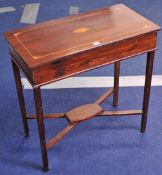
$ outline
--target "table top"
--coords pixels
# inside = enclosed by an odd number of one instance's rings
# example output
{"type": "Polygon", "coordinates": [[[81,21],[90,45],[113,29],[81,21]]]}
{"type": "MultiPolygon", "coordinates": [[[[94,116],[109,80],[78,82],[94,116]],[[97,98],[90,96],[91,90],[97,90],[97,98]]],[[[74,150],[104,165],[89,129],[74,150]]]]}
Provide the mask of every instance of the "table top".
{"type": "Polygon", "coordinates": [[[88,50],[94,49],[94,48],[113,43],[147,33],[160,30],[160,27],[132,10],[126,6],[122,4],[118,4],[110,7],[94,10],[86,13],[62,18],[28,26],[24,28],[4,33],[10,45],[27,65],[31,68],[37,67],[44,64],[57,61],[62,58],[82,52],[88,50]]]}

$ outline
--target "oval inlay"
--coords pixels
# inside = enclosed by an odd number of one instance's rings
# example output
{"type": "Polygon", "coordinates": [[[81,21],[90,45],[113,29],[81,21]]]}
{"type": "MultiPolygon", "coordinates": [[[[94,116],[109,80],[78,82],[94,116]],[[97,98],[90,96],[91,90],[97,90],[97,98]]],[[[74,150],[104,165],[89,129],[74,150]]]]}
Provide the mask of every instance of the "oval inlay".
{"type": "Polygon", "coordinates": [[[150,27],[146,24],[142,27],[147,28],[148,28],[150,27]]]}
{"type": "Polygon", "coordinates": [[[91,28],[83,27],[82,28],[78,28],[73,31],[75,33],[84,33],[89,31],[90,29],[91,28]]]}

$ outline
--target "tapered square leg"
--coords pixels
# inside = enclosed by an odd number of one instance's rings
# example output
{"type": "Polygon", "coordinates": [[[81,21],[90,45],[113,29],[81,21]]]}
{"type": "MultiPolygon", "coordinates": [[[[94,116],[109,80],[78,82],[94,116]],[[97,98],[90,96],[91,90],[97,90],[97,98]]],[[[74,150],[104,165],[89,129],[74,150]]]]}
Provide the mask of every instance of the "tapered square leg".
{"type": "Polygon", "coordinates": [[[25,136],[29,136],[29,132],[28,123],[26,116],[26,111],[24,99],[23,92],[22,84],[21,82],[20,71],[18,67],[12,59],[13,74],[14,73],[15,82],[18,96],[20,108],[21,110],[21,114],[24,128],[25,134],[25,136]]]}
{"type": "Polygon", "coordinates": [[[117,106],[118,102],[118,98],[119,86],[119,82],[120,68],[120,62],[116,62],[115,64],[114,62],[114,85],[113,100],[113,106],[117,106]]]}
{"type": "Polygon", "coordinates": [[[40,87],[35,88],[33,89],[34,93],[35,104],[37,119],[39,134],[41,148],[43,163],[43,171],[45,171],[45,172],[49,170],[48,167],[48,159],[46,145],[45,135],[45,131],[43,117],[43,112],[42,103],[41,94],[40,87]]]}
{"type": "Polygon", "coordinates": [[[147,120],[148,109],[149,103],[150,92],[151,86],[152,75],[153,67],[154,57],[155,51],[151,51],[153,52],[149,52],[147,55],[147,62],[146,66],[145,81],[144,93],[143,104],[143,110],[142,108],[143,113],[141,123],[141,132],[145,132],[147,120]]]}

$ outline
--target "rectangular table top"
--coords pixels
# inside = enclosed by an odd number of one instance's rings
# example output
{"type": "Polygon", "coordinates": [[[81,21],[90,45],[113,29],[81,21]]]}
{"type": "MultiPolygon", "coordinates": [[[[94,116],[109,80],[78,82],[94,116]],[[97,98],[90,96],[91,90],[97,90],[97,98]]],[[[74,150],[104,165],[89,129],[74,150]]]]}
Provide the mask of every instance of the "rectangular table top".
{"type": "Polygon", "coordinates": [[[8,41],[11,48],[14,49],[24,62],[29,68],[34,68],[47,63],[52,62],[56,62],[60,59],[78,53],[89,50],[106,45],[137,36],[160,30],[160,27],[147,19],[138,14],[123,4],[113,5],[113,6],[95,10],[85,13],[77,15],[71,16],[66,17],[46,22],[33,25],[20,29],[11,31],[4,34],[8,41]]]}

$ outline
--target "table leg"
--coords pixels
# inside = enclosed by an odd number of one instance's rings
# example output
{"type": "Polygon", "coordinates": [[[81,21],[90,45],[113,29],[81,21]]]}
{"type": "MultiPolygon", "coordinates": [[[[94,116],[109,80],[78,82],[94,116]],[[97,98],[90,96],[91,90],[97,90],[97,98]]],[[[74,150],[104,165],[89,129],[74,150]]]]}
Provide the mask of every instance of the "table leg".
{"type": "Polygon", "coordinates": [[[153,67],[154,57],[155,51],[151,51],[153,52],[149,52],[147,55],[147,62],[146,66],[145,81],[144,93],[143,104],[143,110],[142,108],[143,113],[141,123],[141,132],[145,132],[147,120],[148,109],[149,103],[150,90],[151,86],[152,75],[153,67]]]}
{"type": "Polygon", "coordinates": [[[116,62],[115,64],[114,62],[114,86],[113,101],[113,106],[117,106],[118,102],[118,98],[119,86],[119,82],[120,68],[120,62],[116,62]]]}
{"type": "Polygon", "coordinates": [[[28,124],[26,116],[26,111],[24,99],[23,92],[22,84],[21,82],[20,71],[18,67],[12,59],[12,64],[13,70],[15,81],[17,91],[19,102],[20,107],[21,111],[22,118],[25,134],[25,136],[29,136],[29,131],[28,124]]]}
{"type": "Polygon", "coordinates": [[[35,104],[37,119],[39,134],[41,149],[42,153],[43,165],[43,169],[44,171],[48,171],[48,159],[46,145],[45,135],[45,131],[43,117],[43,112],[42,103],[41,94],[40,87],[35,88],[33,89],[34,93],[35,104]]]}

